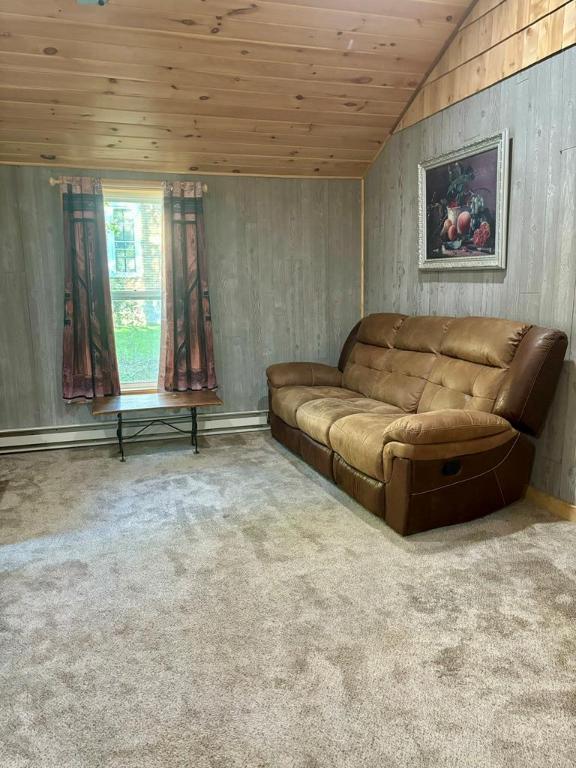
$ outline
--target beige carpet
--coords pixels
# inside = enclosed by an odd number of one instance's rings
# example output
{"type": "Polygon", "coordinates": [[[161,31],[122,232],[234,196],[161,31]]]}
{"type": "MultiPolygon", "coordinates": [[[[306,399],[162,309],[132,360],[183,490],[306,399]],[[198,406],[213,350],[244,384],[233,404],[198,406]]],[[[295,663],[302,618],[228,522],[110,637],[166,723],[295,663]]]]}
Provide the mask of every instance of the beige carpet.
{"type": "Polygon", "coordinates": [[[181,441],[129,446],[127,464],[119,463],[110,447],[56,451],[0,458],[1,565],[2,569],[0,764],[3,768],[534,768],[572,768],[576,763],[576,525],[554,520],[525,502],[472,524],[434,531],[403,540],[263,434],[214,438],[198,457],[181,441]]]}

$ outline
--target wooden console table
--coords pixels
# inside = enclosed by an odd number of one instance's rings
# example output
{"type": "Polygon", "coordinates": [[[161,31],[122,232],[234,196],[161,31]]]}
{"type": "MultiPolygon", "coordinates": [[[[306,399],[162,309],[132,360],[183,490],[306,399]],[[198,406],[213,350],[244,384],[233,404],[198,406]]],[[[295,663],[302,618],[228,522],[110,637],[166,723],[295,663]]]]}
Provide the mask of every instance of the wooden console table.
{"type": "Polygon", "coordinates": [[[125,462],[124,441],[137,437],[149,427],[155,424],[163,424],[177,431],[191,436],[191,444],[195,449],[195,454],[199,453],[197,437],[197,408],[224,404],[221,400],[213,391],[202,390],[198,391],[174,392],[163,392],[140,394],[127,394],[116,396],[95,398],[92,403],[92,415],[117,414],[117,435],[121,460],[125,462]],[[124,419],[123,414],[141,411],[155,411],[165,409],[189,409],[190,415],[171,416],[159,418],[136,418],[124,419]],[[125,437],[123,430],[124,425],[138,427],[137,432],[125,437]],[[191,419],[191,430],[180,428],[177,424],[191,419]]]}

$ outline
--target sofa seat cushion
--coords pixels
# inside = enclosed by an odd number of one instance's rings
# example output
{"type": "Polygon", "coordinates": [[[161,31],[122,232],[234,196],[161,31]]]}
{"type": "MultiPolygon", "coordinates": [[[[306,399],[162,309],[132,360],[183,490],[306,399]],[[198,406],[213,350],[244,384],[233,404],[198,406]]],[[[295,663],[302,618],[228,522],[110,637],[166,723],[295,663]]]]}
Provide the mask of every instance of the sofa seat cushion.
{"type": "Polygon", "coordinates": [[[346,416],[334,422],[329,431],[329,439],[332,449],[338,454],[351,466],[369,476],[383,482],[385,481],[383,451],[385,440],[385,434],[388,426],[400,418],[399,413],[375,413],[362,413],[346,416]]]}
{"type": "Polygon", "coordinates": [[[298,428],[296,413],[303,404],[313,400],[324,398],[342,399],[359,398],[359,393],[339,387],[325,386],[286,386],[279,388],[272,388],[271,393],[271,406],[274,413],[286,423],[293,427],[298,428]]]}
{"type": "Polygon", "coordinates": [[[325,398],[308,401],[299,407],[296,414],[296,420],[299,428],[317,442],[330,447],[329,435],[330,429],[335,422],[346,416],[361,413],[374,413],[395,414],[397,418],[405,414],[396,406],[366,397],[358,397],[349,399],[325,398]]]}

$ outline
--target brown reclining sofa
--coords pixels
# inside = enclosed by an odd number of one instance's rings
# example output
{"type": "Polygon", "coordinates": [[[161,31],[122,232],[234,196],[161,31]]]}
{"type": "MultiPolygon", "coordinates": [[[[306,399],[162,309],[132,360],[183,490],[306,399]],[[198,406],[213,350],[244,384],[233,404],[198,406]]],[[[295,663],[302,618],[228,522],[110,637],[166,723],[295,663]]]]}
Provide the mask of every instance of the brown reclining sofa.
{"type": "Polygon", "coordinates": [[[567,344],[565,333],[509,320],[474,317],[409,317],[399,314],[372,314],[357,324],[343,346],[338,368],[316,363],[280,363],[267,368],[271,430],[274,437],[403,535],[469,520],[487,514],[521,498],[529,481],[535,448],[527,436],[539,434],[557,383],[567,344]]]}

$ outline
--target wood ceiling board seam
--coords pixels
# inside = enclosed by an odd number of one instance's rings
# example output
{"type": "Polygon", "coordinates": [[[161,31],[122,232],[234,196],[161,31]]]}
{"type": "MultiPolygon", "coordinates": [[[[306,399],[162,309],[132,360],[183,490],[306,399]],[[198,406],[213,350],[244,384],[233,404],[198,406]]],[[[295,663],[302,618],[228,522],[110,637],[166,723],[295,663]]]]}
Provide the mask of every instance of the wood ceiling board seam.
{"type": "MultiPolygon", "coordinates": [[[[285,157],[296,157],[314,160],[332,160],[368,163],[373,155],[371,150],[290,146],[237,144],[222,142],[196,142],[184,140],[173,142],[169,140],[159,144],[159,140],[140,139],[138,144],[131,140],[125,141],[121,139],[112,145],[110,135],[102,135],[86,137],[78,131],[78,138],[68,139],[59,145],[79,149],[85,148],[104,149],[120,149],[128,151],[171,152],[185,152],[203,155],[219,154],[229,156],[280,158],[285,157]],[[94,138],[100,139],[98,143],[93,142],[94,138]]],[[[59,144],[58,139],[66,136],[65,132],[54,134],[50,131],[43,131],[39,129],[35,132],[23,130],[4,131],[0,123],[0,142],[14,144],[22,143],[39,145],[45,148],[59,144]]]]}
{"type": "MultiPolygon", "coordinates": [[[[320,7],[332,10],[341,10],[348,8],[351,0],[265,0],[271,4],[275,4],[316,8],[320,7]]],[[[446,13],[456,13],[466,7],[469,0],[452,0],[452,2],[446,2],[446,0],[402,0],[402,5],[408,7],[430,6],[435,7],[446,7],[446,13]]],[[[353,0],[356,8],[359,13],[373,13],[378,15],[382,8],[386,6],[386,1],[391,8],[396,6],[400,0],[353,0]],[[366,9],[369,8],[377,9],[372,11],[366,9]]]]}
{"type": "MultiPolygon", "coordinates": [[[[185,30],[127,25],[81,22],[89,30],[100,29],[107,33],[113,30],[117,33],[135,35],[141,32],[162,36],[170,40],[210,40],[219,45],[226,42],[244,45],[255,44],[265,46],[277,46],[305,51],[310,55],[317,51],[338,52],[342,54],[351,52],[369,54],[383,47],[393,48],[396,55],[405,55],[417,52],[432,57],[445,36],[441,35],[430,38],[421,38],[414,36],[391,34],[385,40],[380,36],[346,32],[341,34],[335,33],[322,34],[318,31],[308,33],[304,41],[301,32],[302,28],[294,27],[287,33],[279,33],[283,28],[267,25],[269,30],[277,29],[275,39],[267,38],[254,32],[253,36],[221,33],[217,37],[208,29],[202,33],[198,27],[190,27],[185,30]]],[[[3,11],[7,15],[26,16],[47,21],[56,17],[48,15],[30,13],[30,8],[26,6],[26,14],[3,11]]],[[[61,25],[80,23],[76,18],[56,18],[57,23],[61,25]]]]}
{"type": "MultiPolygon", "coordinates": [[[[311,66],[328,69],[360,69],[373,71],[385,66],[394,66],[403,72],[408,65],[405,57],[390,49],[367,53],[354,51],[342,51],[331,49],[309,49],[302,47],[260,43],[251,43],[240,45],[226,39],[180,37],[176,49],[174,45],[174,38],[166,38],[160,33],[148,32],[144,30],[135,30],[135,35],[140,43],[149,42],[149,44],[133,46],[140,50],[156,52],[161,51],[176,55],[203,55],[203,49],[208,49],[209,53],[204,54],[215,59],[247,60],[253,62],[266,62],[272,64],[311,66]],[[314,66],[307,59],[298,62],[297,58],[307,56],[309,50],[316,50],[314,66]],[[159,46],[160,41],[166,45],[159,46]],[[228,48],[227,54],[222,52],[228,48]],[[324,63],[329,59],[330,63],[324,63]]],[[[76,42],[80,41],[126,48],[123,32],[118,42],[112,42],[111,38],[115,38],[118,32],[115,28],[95,27],[49,18],[39,20],[35,17],[27,17],[20,14],[3,14],[0,10],[0,15],[3,25],[14,28],[20,21],[20,28],[30,29],[33,23],[43,36],[50,26],[57,28],[62,36],[66,29],[72,31],[71,39],[76,42]],[[103,32],[102,39],[94,35],[99,32],[103,32]]],[[[410,66],[417,65],[417,71],[421,72],[426,69],[428,61],[425,57],[418,59],[411,58],[410,66]]]]}
{"type": "MultiPolygon", "coordinates": [[[[138,37],[152,34],[167,41],[166,48],[171,48],[175,40],[182,42],[210,41],[211,45],[237,44],[240,48],[253,45],[275,48],[284,48],[309,56],[319,53],[348,56],[353,53],[358,55],[379,56],[373,52],[384,47],[393,48],[395,57],[418,54],[426,57],[433,56],[443,38],[436,40],[420,39],[395,35],[390,35],[386,42],[375,36],[373,42],[361,48],[357,46],[353,49],[354,39],[347,33],[340,36],[335,35],[333,40],[327,40],[322,44],[303,43],[301,38],[290,39],[266,40],[226,35],[194,34],[190,32],[134,27],[107,26],[103,24],[91,24],[83,23],[80,25],[92,32],[99,30],[104,32],[107,43],[111,34],[132,35],[138,37]]],[[[5,16],[15,16],[23,18],[41,19],[43,23],[55,22],[62,26],[79,24],[76,20],[38,15],[8,13],[4,11],[5,16]]]]}
{"type": "Polygon", "coordinates": [[[57,136],[67,132],[79,135],[87,139],[92,136],[108,141],[115,140],[122,140],[146,142],[187,143],[209,141],[214,145],[228,146],[265,144],[280,149],[298,148],[307,150],[322,149],[328,151],[361,151],[370,155],[378,141],[372,140],[360,143],[356,140],[355,146],[352,150],[345,141],[337,141],[337,137],[331,137],[328,144],[326,139],[308,134],[298,134],[298,144],[294,135],[276,135],[272,137],[265,133],[221,132],[216,136],[211,132],[210,138],[195,134],[178,134],[171,131],[169,135],[162,129],[156,129],[151,126],[136,126],[128,124],[124,126],[90,122],[83,123],[69,123],[51,120],[44,130],[38,126],[38,120],[29,118],[12,121],[0,117],[0,133],[12,130],[22,133],[32,133],[43,135],[57,131],[57,136]],[[138,134],[138,129],[142,129],[142,133],[138,134]]]}
{"type": "MultiPolygon", "coordinates": [[[[171,18],[165,3],[152,9],[139,6],[125,10],[122,6],[112,3],[105,6],[82,6],[75,3],[57,0],[25,0],[25,15],[42,18],[51,18],[63,22],[69,21],[90,26],[111,27],[132,32],[139,29],[189,37],[223,37],[241,42],[266,42],[298,46],[303,36],[315,42],[312,47],[333,48],[335,43],[345,43],[349,35],[359,36],[368,45],[377,45],[383,36],[389,36],[397,40],[417,40],[421,42],[436,42],[445,38],[458,25],[445,19],[441,22],[425,21],[421,19],[395,16],[374,16],[373,31],[364,31],[368,14],[349,12],[349,26],[334,23],[331,27],[324,24],[311,25],[302,22],[318,13],[324,18],[343,13],[310,8],[293,14],[295,23],[276,21],[262,21],[256,18],[260,8],[257,4],[254,15],[226,15],[186,12],[187,18],[171,18]],[[388,32],[388,27],[394,27],[394,34],[388,32]]],[[[22,0],[1,0],[0,7],[5,13],[22,14],[22,0]]]]}
{"type": "MultiPolygon", "coordinates": [[[[274,109],[251,107],[231,107],[216,105],[209,102],[195,103],[163,99],[150,99],[138,97],[91,94],[84,94],[77,91],[55,92],[53,94],[45,89],[28,89],[0,86],[0,101],[12,101],[33,104],[80,106],[87,109],[96,108],[116,110],[122,113],[169,115],[184,116],[191,120],[204,117],[257,120],[263,120],[268,122],[313,124],[317,121],[318,113],[297,109],[274,109]]],[[[361,112],[343,112],[323,111],[320,124],[380,128],[381,118],[394,117],[401,111],[396,111],[390,110],[389,114],[365,114],[361,112]]]]}
{"type": "Polygon", "coordinates": [[[79,93],[106,96],[159,99],[171,103],[188,103],[197,107],[197,102],[207,102],[201,106],[236,107],[258,107],[266,98],[266,109],[311,110],[330,113],[363,114],[393,116],[398,114],[408,99],[409,93],[404,98],[380,99],[346,98],[330,96],[326,97],[308,96],[301,94],[276,94],[254,91],[237,91],[219,88],[174,88],[171,84],[165,83],[154,85],[137,81],[114,78],[115,82],[110,84],[110,78],[94,75],[42,72],[4,68],[0,73],[0,87],[41,91],[51,90],[63,93],[79,93]]]}
{"type": "MultiPolygon", "coordinates": [[[[211,116],[163,115],[158,112],[143,116],[139,113],[105,108],[91,107],[88,113],[83,106],[43,103],[16,102],[0,98],[0,104],[9,104],[14,113],[34,118],[40,113],[47,121],[58,114],[73,115],[75,120],[84,118],[88,124],[93,117],[99,121],[111,124],[133,125],[138,128],[158,128],[169,134],[178,129],[199,130],[218,130],[232,133],[249,131],[256,135],[260,133],[276,135],[288,135],[283,130],[295,135],[339,138],[345,135],[362,138],[379,142],[381,137],[380,127],[322,124],[313,122],[282,122],[258,119],[240,118],[221,118],[211,116]],[[150,120],[157,118],[163,122],[157,124],[150,120]]],[[[393,120],[383,121],[383,125],[392,124],[393,120]]]]}
{"type": "MultiPolygon", "coordinates": [[[[343,8],[323,7],[316,2],[304,3],[269,2],[269,0],[260,0],[256,3],[235,3],[230,0],[210,0],[209,4],[201,0],[163,0],[162,11],[177,14],[186,12],[191,15],[209,16],[215,18],[231,16],[240,21],[247,17],[251,18],[259,13],[276,15],[277,20],[269,23],[289,24],[289,21],[277,21],[285,14],[290,17],[295,13],[307,16],[310,27],[310,17],[317,16],[321,28],[326,26],[326,17],[348,16],[392,20],[423,20],[427,22],[450,23],[457,25],[458,21],[455,17],[462,13],[467,4],[466,0],[459,3],[433,2],[404,0],[400,3],[396,0],[386,3],[381,0],[373,10],[361,10],[356,1],[352,8],[349,0],[343,8]],[[212,9],[212,13],[208,13],[208,8],[212,9]],[[449,21],[448,16],[454,17],[449,21]]],[[[157,0],[113,0],[116,7],[143,10],[157,10],[157,0]]],[[[334,24],[334,29],[339,29],[339,24],[334,24]]]]}
{"type": "Polygon", "coordinates": [[[492,12],[497,7],[507,2],[507,0],[490,0],[489,4],[483,1],[482,6],[486,5],[486,10],[480,10],[480,6],[477,6],[472,13],[466,15],[466,16],[462,21],[460,25],[460,29],[464,29],[492,12]]]}
{"type": "MultiPolygon", "coordinates": [[[[381,76],[387,79],[405,78],[411,83],[422,73],[422,68],[412,70],[408,68],[398,71],[398,62],[395,69],[387,69],[382,65],[373,69],[315,65],[297,62],[265,61],[234,57],[214,56],[178,51],[170,54],[184,60],[175,66],[165,64],[167,53],[164,49],[156,51],[150,48],[129,48],[114,44],[91,43],[59,38],[8,33],[0,36],[0,49],[7,55],[36,56],[40,58],[103,63],[113,66],[138,68],[143,66],[158,69],[165,72],[168,79],[172,72],[205,74],[211,76],[234,77],[233,71],[241,77],[298,81],[314,83],[332,83],[344,86],[358,84],[358,79],[371,81],[381,76]],[[136,50],[142,57],[142,61],[134,58],[127,60],[136,50]],[[87,56],[93,47],[101,59],[87,56]],[[271,70],[287,74],[265,74],[271,70]],[[160,61],[149,62],[157,56],[161,56],[160,61]],[[37,49],[29,50],[33,45],[38,45],[37,49]],[[71,55],[70,48],[78,52],[71,55]]],[[[402,87],[414,88],[413,83],[402,87]]],[[[387,87],[376,83],[373,87],[387,87]]],[[[386,67],[391,64],[386,59],[386,67]]]]}
{"type": "MultiPolygon", "coordinates": [[[[284,17],[277,9],[291,6],[273,5],[262,2],[240,5],[236,10],[251,11],[247,13],[208,13],[206,4],[202,4],[199,10],[191,10],[190,3],[186,2],[186,7],[170,9],[174,4],[163,0],[161,8],[162,14],[183,14],[188,18],[180,19],[169,18],[168,21],[196,28],[198,18],[208,27],[224,21],[230,21],[239,26],[246,25],[254,25],[277,27],[360,34],[371,36],[386,34],[386,26],[397,25],[401,31],[397,33],[400,37],[415,36],[419,39],[429,39],[423,35],[430,34],[433,40],[457,26],[457,21],[441,15],[437,18],[423,19],[419,17],[404,16],[391,13],[387,14],[362,13],[352,9],[338,11],[312,7],[301,7],[296,11],[284,12],[284,17]]],[[[114,9],[130,8],[131,14],[140,14],[161,19],[156,1],[149,5],[139,0],[132,6],[114,0],[114,9]]]]}
{"type": "Polygon", "coordinates": [[[327,166],[366,165],[368,161],[335,157],[311,157],[289,154],[285,156],[272,156],[253,153],[237,155],[244,160],[239,160],[230,153],[204,152],[194,150],[178,151],[173,152],[160,149],[149,148],[144,150],[121,147],[88,147],[80,145],[51,143],[48,147],[40,142],[16,140],[6,140],[0,139],[0,154],[8,154],[11,150],[16,154],[28,155],[35,151],[40,154],[49,150],[49,154],[74,154],[90,156],[107,157],[113,158],[118,155],[124,160],[150,159],[160,162],[164,160],[170,161],[182,157],[182,163],[189,164],[202,161],[217,165],[219,161],[224,164],[270,165],[284,162],[296,166],[300,164],[327,166]]]}
{"type": "MultiPolygon", "coordinates": [[[[150,169],[150,172],[162,172],[190,176],[222,176],[236,178],[244,176],[263,178],[281,178],[327,180],[348,180],[352,179],[359,180],[363,178],[362,174],[351,176],[328,176],[304,174],[243,172],[237,173],[204,170],[193,172],[187,169],[177,170],[162,169],[150,169]]],[[[72,163],[61,162],[55,163],[40,163],[35,160],[16,160],[0,156],[0,165],[31,166],[61,168],[80,168],[86,172],[107,170],[128,171],[134,171],[140,173],[147,173],[146,168],[136,168],[132,165],[128,166],[114,166],[104,165],[100,167],[92,165],[88,167],[72,163]]]]}
{"type": "MultiPolygon", "coordinates": [[[[390,84],[344,83],[272,77],[240,76],[179,71],[175,73],[166,71],[159,67],[151,66],[150,70],[158,70],[137,78],[137,73],[118,72],[120,65],[81,59],[68,59],[2,51],[0,47],[0,64],[5,71],[32,72],[71,74],[84,77],[98,77],[130,82],[168,84],[177,84],[184,89],[188,86],[180,84],[191,75],[193,82],[196,78],[198,83],[191,87],[202,88],[203,79],[207,84],[203,87],[242,93],[288,93],[287,89],[283,90],[285,84],[290,86],[294,94],[307,93],[312,98],[325,98],[356,99],[384,101],[392,95],[392,100],[401,100],[409,97],[414,90],[414,86],[394,86],[390,84]],[[343,89],[350,89],[349,93],[342,94],[343,89]],[[100,66],[109,71],[99,71],[100,66]],[[24,57],[23,61],[14,57],[24,57]]],[[[145,65],[134,65],[134,69],[140,68],[145,65]]]]}

